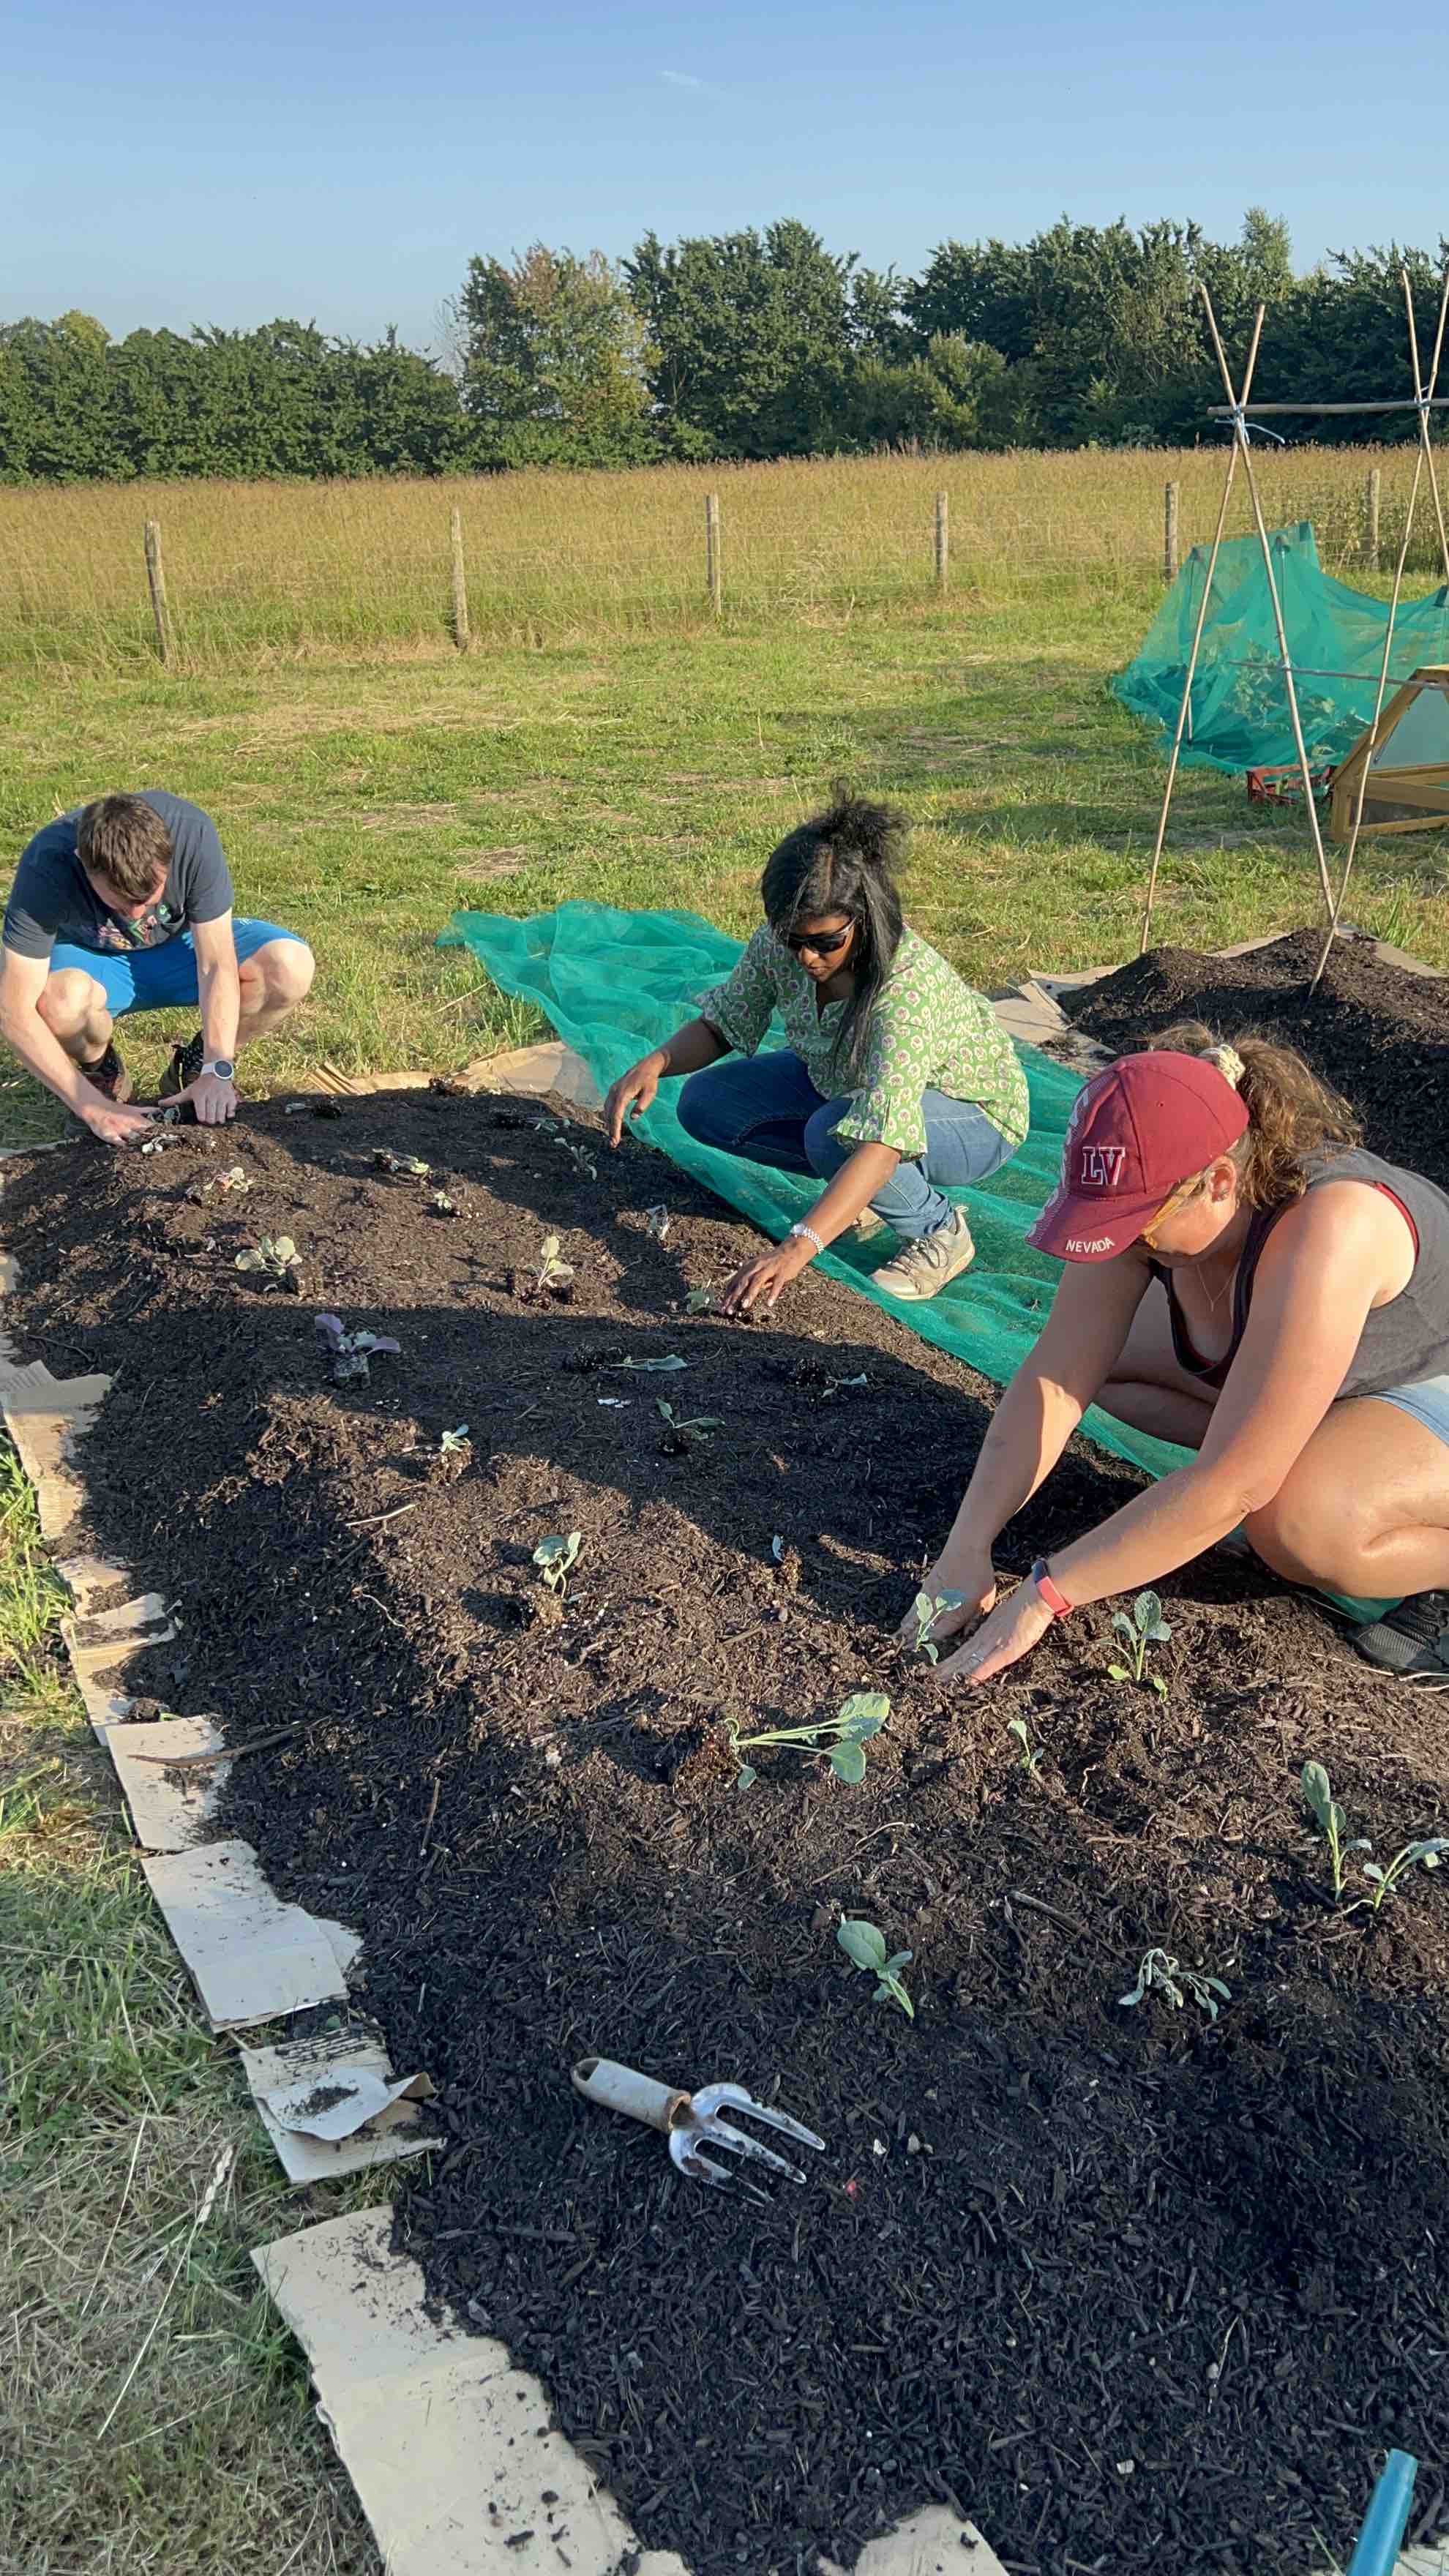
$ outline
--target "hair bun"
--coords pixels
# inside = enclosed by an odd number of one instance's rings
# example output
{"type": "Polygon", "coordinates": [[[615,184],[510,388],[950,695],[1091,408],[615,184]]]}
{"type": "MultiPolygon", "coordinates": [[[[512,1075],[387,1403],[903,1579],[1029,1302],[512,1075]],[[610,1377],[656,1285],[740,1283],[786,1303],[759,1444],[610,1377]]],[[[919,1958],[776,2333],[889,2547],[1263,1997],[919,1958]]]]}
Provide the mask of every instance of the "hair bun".
{"type": "Polygon", "coordinates": [[[1246,1069],[1244,1060],[1235,1048],[1225,1043],[1205,1050],[1205,1060],[1213,1064],[1235,1091],[1240,1088],[1246,1069]]]}

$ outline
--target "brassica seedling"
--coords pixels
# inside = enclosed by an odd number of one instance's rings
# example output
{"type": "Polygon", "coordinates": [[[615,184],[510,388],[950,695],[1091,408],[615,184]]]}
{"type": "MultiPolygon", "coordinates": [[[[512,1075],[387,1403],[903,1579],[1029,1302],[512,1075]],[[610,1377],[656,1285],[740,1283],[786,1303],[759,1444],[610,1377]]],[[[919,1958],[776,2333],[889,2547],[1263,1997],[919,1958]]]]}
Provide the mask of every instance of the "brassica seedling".
{"type": "Polygon", "coordinates": [[[685,1360],[675,1355],[656,1358],[650,1357],[639,1359],[629,1357],[617,1363],[609,1364],[609,1373],[628,1371],[666,1373],[684,1369],[688,1364],[685,1360]]]}
{"type": "Polygon", "coordinates": [[[717,1311],[719,1300],[714,1287],[708,1283],[689,1291],[685,1301],[686,1309],[690,1314],[702,1314],[717,1311]]]}
{"type": "Polygon", "coordinates": [[[723,1426],[720,1418],[708,1417],[678,1418],[672,1405],[665,1399],[656,1399],[657,1410],[671,1432],[686,1445],[693,1445],[700,1442],[707,1443],[712,1433],[723,1426]]]}
{"type": "Polygon", "coordinates": [[[578,1170],[589,1178],[597,1179],[597,1166],[585,1150],[568,1136],[558,1121],[544,1116],[533,1121],[536,1131],[547,1135],[556,1146],[568,1154],[578,1170]]]}
{"type": "Polygon", "coordinates": [[[1021,1745],[1021,1765],[1028,1773],[1034,1775],[1040,1767],[1043,1757],[1042,1748],[1031,1746],[1028,1728],[1025,1721],[1020,1718],[1014,1718],[1008,1722],[1008,1731],[1021,1745]]]}
{"type": "Polygon", "coordinates": [[[143,1155],[159,1154],[168,1148],[174,1141],[170,1136],[154,1135],[143,1141],[140,1150],[143,1155]]]}
{"type": "Polygon", "coordinates": [[[313,1319],[321,1347],[332,1361],[332,1379],[339,1384],[369,1377],[369,1360],[374,1357],[400,1354],[401,1346],[396,1339],[378,1336],[363,1328],[350,1333],[345,1330],[339,1317],[330,1313],[321,1313],[313,1319]]]}
{"type": "Polygon", "coordinates": [[[1126,1640],[1132,1659],[1130,1666],[1116,1663],[1108,1666],[1109,1676],[1118,1681],[1130,1679],[1140,1685],[1145,1681],[1161,1697],[1167,1697],[1167,1684],[1161,1676],[1146,1672],[1146,1658],[1148,1645],[1169,1642],[1172,1632],[1162,1617],[1162,1606],[1158,1595],[1150,1589],[1138,1595],[1130,1613],[1119,1611],[1113,1615],[1112,1631],[1126,1640]]]}
{"type": "Polygon", "coordinates": [[[435,1212],[441,1215],[451,1217],[459,1213],[456,1203],[446,1190],[440,1188],[430,1194],[430,1204],[435,1212]]]}
{"type": "Polygon", "coordinates": [[[1329,1777],[1323,1763],[1311,1760],[1303,1764],[1300,1792],[1323,1833],[1328,1847],[1334,1900],[1341,1904],[1344,1881],[1344,1859],[1347,1852],[1372,1848],[1367,1839],[1359,1838],[1345,1843],[1343,1836],[1346,1819],[1344,1811],[1333,1797],[1329,1777]]]}
{"type": "Polygon", "coordinates": [[[260,1272],[275,1280],[295,1285],[301,1266],[301,1257],[292,1238],[285,1236],[274,1239],[262,1236],[255,1247],[238,1254],[235,1259],[235,1267],[241,1272],[260,1272]]]}
{"type": "Polygon", "coordinates": [[[912,1961],[913,1952],[907,1949],[888,1955],[885,1937],[878,1927],[867,1919],[843,1917],[837,1929],[836,1942],[857,1969],[874,1974],[878,1981],[873,2001],[890,2000],[910,2019],[914,2020],[914,2005],[899,1972],[912,1961]]]}
{"type": "Polygon", "coordinates": [[[236,1165],[216,1176],[216,1187],[224,1192],[241,1194],[249,1191],[253,1185],[242,1166],[236,1165]]]}
{"type": "Polygon", "coordinates": [[[958,1591],[948,1590],[933,1597],[918,1591],[911,1608],[916,1622],[916,1633],[907,1650],[921,1654],[933,1665],[939,1660],[940,1648],[930,1635],[937,1617],[948,1611],[962,1606],[966,1597],[958,1591]]]}
{"type": "Polygon", "coordinates": [[[1385,1867],[1368,1861],[1363,1864],[1363,1874],[1375,1885],[1372,1898],[1355,1900],[1358,1905],[1366,1905],[1376,1914],[1384,1899],[1415,1865],[1432,1871],[1440,1866],[1442,1855],[1449,1851],[1449,1838],[1440,1837],[1414,1841],[1402,1847],[1385,1867]]]}
{"type": "Polygon", "coordinates": [[[471,1447],[468,1424],[464,1423],[452,1429],[444,1429],[440,1436],[439,1451],[440,1457],[465,1454],[471,1447]]]}
{"type": "Polygon", "coordinates": [[[1146,1951],[1139,1966],[1134,1990],[1118,1998],[1120,2006],[1137,2006],[1153,1991],[1159,1992],[1174,2009],[1182,2009],[1187,1993],[1210,2022],[1216,2022],[1221,2002],[1230,2001],[1230,1990],[1220,1978],[1185,1967],[1177,1958],[1158,1946],[1146,1951]]]}
{"type": "Polygon", "coordinates": [[[645,1209],[644,1215],[646,1231],[661,1244],[666,1240],[672,1224],[672,1216],[664,1202],[645,1209]]]}
{"type": "Polygon", "coordinates": [[[740,1759],[746,1752],[775,1746],[799,1754],[803,1759],[826,1758],[837,1778],[850,1785],[859,1785],[865,1777],[865,1744],[884,1728],[891,1707],[887,1696],[880,1693],[856,1693],[845,1699],[836,1715],[796,1727],[764,1730],[748,1736],[741,1734],[736,1719],[725,1717],[731,1754],[740,1765],[736,1785],[742,1792],[753,1784],[757,1774],[754,1766],[740,1759]]]}
{"type": "Polygon", "coordinates": [[[852,1376],[828,1380],[824,1391],[826,1399],[838,1392],[867,1388],[869,1383],[867,1372],[862,1371],[852,1376]]]}
{"type": "Polygon", "coordinates": [[[418,1178],[428,1178],[431,1166],[425,1161],[413,1155],[399,1156],[387,1148],[373,1147],[373,1160],[375,1167],[399,1176],[418,1178]]]}
{"type": "Polygon", "coordinates": [[[566,1592],[568,1575],[580,1551],[582,1534],[576,1530],[564,1536],[553,1536],[545,1539],[534,1549],[532,1562],[540,1568],[544,1583],[557,1597],[562,1598],[566,1592]]]}
{"type": "Polygon", "coordinates": [[[545,1237],[540,1247],[536,1277],[536,1286],[539,1291],[552,1291],[566,1285],[574,1276],[573,1268],[560,1259],[560,1237],[554,1233],[545,1237]]]}

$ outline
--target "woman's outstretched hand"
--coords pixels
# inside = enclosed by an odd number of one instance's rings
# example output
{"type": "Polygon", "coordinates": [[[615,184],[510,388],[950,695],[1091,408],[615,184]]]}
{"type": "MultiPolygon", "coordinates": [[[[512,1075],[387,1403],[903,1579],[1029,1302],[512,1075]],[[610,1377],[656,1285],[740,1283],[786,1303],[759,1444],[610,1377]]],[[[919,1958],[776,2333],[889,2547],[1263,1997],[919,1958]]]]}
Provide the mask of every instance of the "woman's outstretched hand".
{"type": "Polygon", "coordinates": [[[924,1638],[920,1634],[914,1603],[897,1629],[897,1642],[913,1650],[928,1641],[940,1646],[991,1611],[997,1597],[997,1583],[989,1555],[974,1556],[964,1563],[953,1563],[945,1553],[920,1583],[920,1595],[939,1605],[924,1638]]]}
{"type": "Polygon", "coordinates": [[[815,1250],[808,1240],[793,1236],[745,1265],[730,1279],[720,1297],[720,1310],[725,1314],[748,1313],[761,1299],[766,1310],[773,1309],[782,1290],[807,1267],[815,1250]]]}
{"type": "Polygon", "coordinates": [[[637,1118],[649,1109],[656,1097],[664,1068],[656,1051],[635,1064],[611,1085],[604,1102],[604,1121],[610,1147],[617,1147],[621,1140],[625,1120],[637,1118]]]}
{"type": "Polygon", "coordinates": [[[938,1665],[939,1677],[978,1685],[992,1679],[1028,1654],[1052,1623],[1053,1614],[1029,1580],[1000,1602],[956,1653],[938,1665]]]}

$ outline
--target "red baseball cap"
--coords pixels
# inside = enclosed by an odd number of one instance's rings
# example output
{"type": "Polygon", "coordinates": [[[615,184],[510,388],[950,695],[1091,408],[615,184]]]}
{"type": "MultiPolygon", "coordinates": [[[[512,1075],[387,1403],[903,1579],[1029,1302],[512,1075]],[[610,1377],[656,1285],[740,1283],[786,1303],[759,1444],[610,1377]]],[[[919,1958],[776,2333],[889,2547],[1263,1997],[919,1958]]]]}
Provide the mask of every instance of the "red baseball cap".
{"type": "Polygon", "coordinates": [[[1210,1060],[1167,1050],[1151,1050],[1118,1060],[1084,1086],[1075,1105],[1064,1146],[1061,1183],[1026,1236],[1027,1243],[1061,1260],[1088,1262],[1110,1259],[1138,1239],[1176,1188],[1238,1142],[1250,1124],[1246,1106],[1227,1076],[1210,1060]]]}

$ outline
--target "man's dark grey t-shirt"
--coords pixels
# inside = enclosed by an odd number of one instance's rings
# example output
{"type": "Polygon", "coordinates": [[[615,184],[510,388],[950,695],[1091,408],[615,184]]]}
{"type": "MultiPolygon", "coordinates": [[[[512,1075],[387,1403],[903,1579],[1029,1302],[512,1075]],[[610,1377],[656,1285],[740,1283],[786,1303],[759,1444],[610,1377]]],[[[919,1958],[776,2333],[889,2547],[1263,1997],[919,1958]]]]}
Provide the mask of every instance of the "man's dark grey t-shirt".
{"type": "Polygon", "coordinates": [[[101,903],[79,859],[76,842],[80,807],[40,829],[21,854],[4,917],[3,946],[28,959],[47,959],[57,943],[104,955],[164,944],[195,923],[219,919],[233,907],[233,888],[215,824],[200,807],[164,791],[142,791],[137,799],[155,809],[171,836],[172,854],[162,900],[138,921],[127,921],[101,903]]]}

